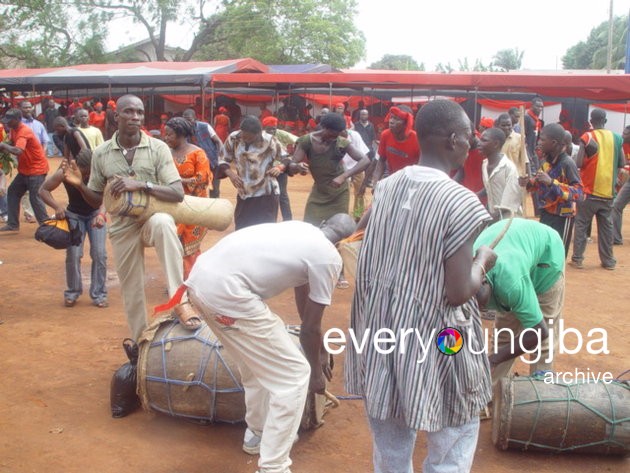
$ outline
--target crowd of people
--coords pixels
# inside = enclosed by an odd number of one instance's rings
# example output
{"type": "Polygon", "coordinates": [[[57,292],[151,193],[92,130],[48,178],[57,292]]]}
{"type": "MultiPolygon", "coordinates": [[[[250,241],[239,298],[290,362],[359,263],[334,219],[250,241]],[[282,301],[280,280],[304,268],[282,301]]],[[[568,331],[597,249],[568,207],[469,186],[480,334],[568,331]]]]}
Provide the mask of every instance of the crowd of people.
{"type": "MultiPolygon", "coordinates": [[[[308,390],[322,393],[330,373],[329,358],[322,348],[321,318],[335,288],[348,288],[340,258],[333,244],[359,230],[365,231],[357,265],[350,327],[357,333],[411,329],[427,334],[447,326],[473,334],[470,343],[482,344],[480,309],[494,310],[495,328],[511,328],[514,338],[499,337],[499,350],[486,356],[480,345],[451,358],[433,350],[421,362],[421,341],[409,339],[406,356],[382,355],[369,343],[362,352],[350,344],[345,363],[346,389],[363,397],[374,444],[374,472],[410,471],[417,430],[428,432],[428,454],[422,471],[470,471],[479,429],[479,415],[492,400],[491,385],[510,373],[515,358],[541,342],[526,331],[517,350],[510,348],[526,328],[539,331],[545,354],[556,349],[548,340],[549,329],[562,315],[566,260],[573,242],[570,264],[582,270],[594,215],[597,221],[597,241],[600,264],[605,270],[615,270],[614,245],[622,244],[622,213],[630,198],[630,184],[621,172],[630,156],[630,125],[621,135],[606,129],[606,111],[592,109],[589,128],[576,143],[562,124],[542,122],[543,100],[536,96],[522,118],[518,109],[482,121],[477,130],[457,102],[436,99],[415,111],[403,105],[390,107],[380,133],[363,106],[351,113],[343,102],[313,118],[309,106],[300,110],[288,100],[274,115],[263,103],[259,116],[244,116],[233,122],[226,107],[219,107],[212,125],[202,120],[194,107],[176,115],[162,114],[157,134],[146,130],[144,102],[134,95],[124,95],[115,102],[82,104],[76,99],[60,108],[49,100],[38,121],[28,100],[5,112],[2,122],[8,135],[0,151],[17,157],[17,171],[0,200],[3,234],[20,231],[20,212],[41,224],[50,218],[46,205],[56,219],[73,218],[82,234],[80,246],[67,248],[64,306],[74,307],[83,291],[80,270],[84,239],[88,237],[92,262],[90,296],[96,307],[108,308],[106,237],[110,240],[131,336],[138,341],[147,326],[144,261],[146,247],[155,247],[177,315],[185,328],[196,331],[205,321],[239,364],[246,396],[247,421],[243,450],[260,455],[259,472],[289,472],[291,451],[308,390]],[[104,193],[140,192],[165,202],[181,202],[186,195],[219,199],[221,179],[228,179],[237,191],[234,232],[201,255],[201,243],[208,229],[176,222],[170,214],[158,212],[142,223],[132,217],[105,214],[104,193]],[[270,310],[265,300],[293,287],[301,324],[302,354],[288,338],[281,318],[270,310]],[[287,182],[294,175],[311,175],[313,183],[304,211],[304,222],[294,222],[287,182]],[[62,183],[69,199],[65,208],[52,194],[62,183]],[[62,156],[61,166],[50,174],[48,156],[62,156]],[[539,221],[526,220],[528,193],[539,221]]],[[[553,362],[532,364],[532,374],[553,369],[553,362]]]]}

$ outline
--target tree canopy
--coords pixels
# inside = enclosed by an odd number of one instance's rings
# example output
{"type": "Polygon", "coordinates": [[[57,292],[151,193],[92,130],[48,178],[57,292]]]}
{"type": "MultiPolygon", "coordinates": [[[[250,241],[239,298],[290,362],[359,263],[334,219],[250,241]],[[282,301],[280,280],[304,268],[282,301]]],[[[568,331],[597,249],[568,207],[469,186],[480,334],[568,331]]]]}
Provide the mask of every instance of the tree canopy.
{"type": "Polygon", "coordinates": [[[503,49],[498,51],[493,57],[493,61],[491,65],[500,71],[504,71],[517,70],[521,68],[524,54],[524,51],[520,51],[517,47],[512,49],[503,49]]]}
{"type": "MultiPolygon", "coordinates": [[[[576,44],[570,47],[565,54],[562,59],[564,69],[604,69],[607,65],[608,31],[609,22],[606,21],[592,29],[587,39],[576,44]]],[[[628,16],[618,16],[613,19],[612,65],[612,69],[623,69],[625,64],[625,58],[626,40],[628,32],[628,16]]]]}
{"type": "Polygon", "coordinates": [[[371,69],[394,70],[424,71],[425,69],[424,63],[418,64],[415,59],[408,55],[401,55],[385,54],[381,59],[371,64],[368,68],[371,69]]]}
{"type": "Polygon", "coordinates": [[[0,0],[1,24],[6,35],[0,41],[0,51],[7,57],[22,61],[29,67],[54,66],[93,62],[112,62],[114,58],[105,53],[106,34],[112,23],[122,18],[131,19],[149,38],[157,60],[165,60],[166,39],[188,28],[195,34],[189,49],[181,53],[177,60],[214,60],[250,57],[266,63],[282,64],[297,63],[326,63],[336,67],[350,67],[365,56],[365,38],[352,21],[356,14],[356,0],[330,0],[326,2],[279,0],[223,0],[219,2],[204,0],[0,0]]]}

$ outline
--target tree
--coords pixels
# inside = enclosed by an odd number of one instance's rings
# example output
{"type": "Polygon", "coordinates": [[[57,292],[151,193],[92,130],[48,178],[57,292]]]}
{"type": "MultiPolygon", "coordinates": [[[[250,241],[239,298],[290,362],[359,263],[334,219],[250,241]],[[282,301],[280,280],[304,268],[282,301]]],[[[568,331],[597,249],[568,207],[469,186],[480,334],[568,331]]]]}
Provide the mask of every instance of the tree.
{"type": "MultiPolygon", "coordinates": [[[[604,69],[607,65],[608,29],[609,22],[605,21],[592,29],[587,39],[576,44],[570,47],[565,54],[562,59],[564,69],[604,69]]],[[[628,32],[628,16],[618,16],[613,19],[613,37],[612,60],[612,67],[623,69],[625,64],[625,55],[626,39],[628,32]]]]}
{"type": "Polygon", "coordinates": [[[30,67],[46,67],[82,63],[105,62],[105,49],[104,45],[106,31],[99,26],[110,18],[108,14],[92,11],[78,17],[72,7],[62,8],[60,2],[48,2],[44,0],[17,1],[9,2],[0,0],[0,29],[4,33],[0,41],[0,53],[4,63],[14,62],[30,67]]]}
{"type": "Polygon", "coordinates": [[[0,0],[2,18],[10,18],[3,22],[6,40],[0,42],[0,51],[11,57],[18,57],[31,65],[59,65],[85,62],[86,56],[92,56],[91,62],[105,62],[103,46],[108,23],[120,18],[130,18],[145,31],[153,47],[156,60],[165,60],[165,44],[168,31],[191,27],[195,37],[190,47],[177,60],[187,61],[193,59],[229,59],[237,57],[252,57],[263,62],[284,64],[294,62],[322,62],[338,67],[349,67],[361,59],[365,51],[365,38],[350,19],[356,17],[356,0],[331,0],[327,2],[278,0],[223,0],[219,3],[206,0],[0,0]]]}
{"type": "Polygon", "coordinates": [[[512,49],[504,49],[497,51],[493,58],[492,66],[496,67],[500,71],[504,71],[517,70],[521,68],[524,54],[524,51],[520,51],[517,47],[512,49]]]}
{"type": "Polygon", "coordinates": [[[325,63],[339,68],[352,66],[365,55],[365,39],[363,33],[358,30],[351,19],[356,16],[356,0],[330,0],[326,2],[307,0],[229,0],[224,2],[225,9],[215,16],[216,28],[209,34],[207,43],[194,54],[195,59],[223,59],[237,57],[253,57],[265,63],[276,64],[307,63],[325,63]]]}
{"type": "Polygon", "coordinates": [[[373,63],[367,68],[369,69],[396,70],[423,71],[425,70],[424,63],[418,64],[415,59],[408,55],[399,55],[385,54],[380,60],[373,63]]]}
{"type": "MultiPolygon", "coordinates": [[[[491,62],[489,65],[484,65],[480,59],[475,59],[475,64],[471,67],[469,64],[468,57],[463,59],[458,59],[458,71],[463,72],[473,71],[476,72],[490,72],[495,71],[491,62]]],[[[450,62],[444,64],[440,62],[436,65],[435,72],[447,73],[451,73],[455,71],[455,69],[450,62]]]]}

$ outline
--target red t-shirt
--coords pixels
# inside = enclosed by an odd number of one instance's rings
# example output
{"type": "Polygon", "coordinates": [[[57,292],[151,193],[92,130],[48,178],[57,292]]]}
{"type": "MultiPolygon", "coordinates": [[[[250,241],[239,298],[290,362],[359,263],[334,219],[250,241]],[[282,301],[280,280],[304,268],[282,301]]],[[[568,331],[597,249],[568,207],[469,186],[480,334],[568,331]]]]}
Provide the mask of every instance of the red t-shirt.
{"type": "Polygon", "coordinates": [[[10,139],[14,146],[23,150],[23,152],[18,158],[18,173],[28,176],[47,174],[49,168],[47,159],[43,148],[31,129],[21,122],[16,129],[12,129],[10,135],[10,139]]]}
{"type": "Polygon", "coordinates": [[[378,152],[381,159],[385,159],[389,167],[390,175],[405,167],[411,165],[418,164],[420,155],[420,147],[418,141],[417,136],[415,131],[411,131],[407,137],[403,141],[399,141],[395,138],[390,129],[386,129],[381,134],[378,152]]]}
{"type": "MultiPolygon", "coordinates": [[[[470,150],[467,158],[463,166],[464,177],[461,184],[468,189],[476,193],[482,190],[484,187],[482,175],[482,163],[485,158],[480,151],[478,147],[470,150]]],[[[485,198],[480,198],[483,204],[487,204],[487,197],[485,198]]]]}
{"type": "Polygon", "coordinates": [[[104,111],[99,112],[93,111],[89,113],[89,124],[102,130],[104,129],[105,119],[106,115],[104,111]]]}

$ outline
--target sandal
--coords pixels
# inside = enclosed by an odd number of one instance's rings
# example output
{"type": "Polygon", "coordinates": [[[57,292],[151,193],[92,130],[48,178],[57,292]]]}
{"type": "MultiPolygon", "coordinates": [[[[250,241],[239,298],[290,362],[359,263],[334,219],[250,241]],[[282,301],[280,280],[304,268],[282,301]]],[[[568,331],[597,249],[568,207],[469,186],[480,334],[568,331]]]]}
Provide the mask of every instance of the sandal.
{"type": "Polygon", "coordinates": [[[65,308],[66,307],[72,307],[76,305],[77,300],[75,299],[66,298],[64,301],[65,308]]]}
{"type": "Polygon", "coordinates": [[[94,302],[94,305],[99,308],[105,308],[109,307],[107,300],[100,300],[102,301],[94,302]]]}
{"type": "Polygon", "coordinates": [[[348,281],[344,279],[341,279],[337,282],[336,287],[336,288],[341,289],[345,289],[349,288],[350,285],[348,281]]]}
{"type": "Polygon", "coordinates": [[[202,324],[202,322],[197,312],[189,302],[185,302],[177,305],[174,309],[174,313],[177,317],[181,325],[185,328],[189,330],[196,330],[200,328],[202,324]]]}

